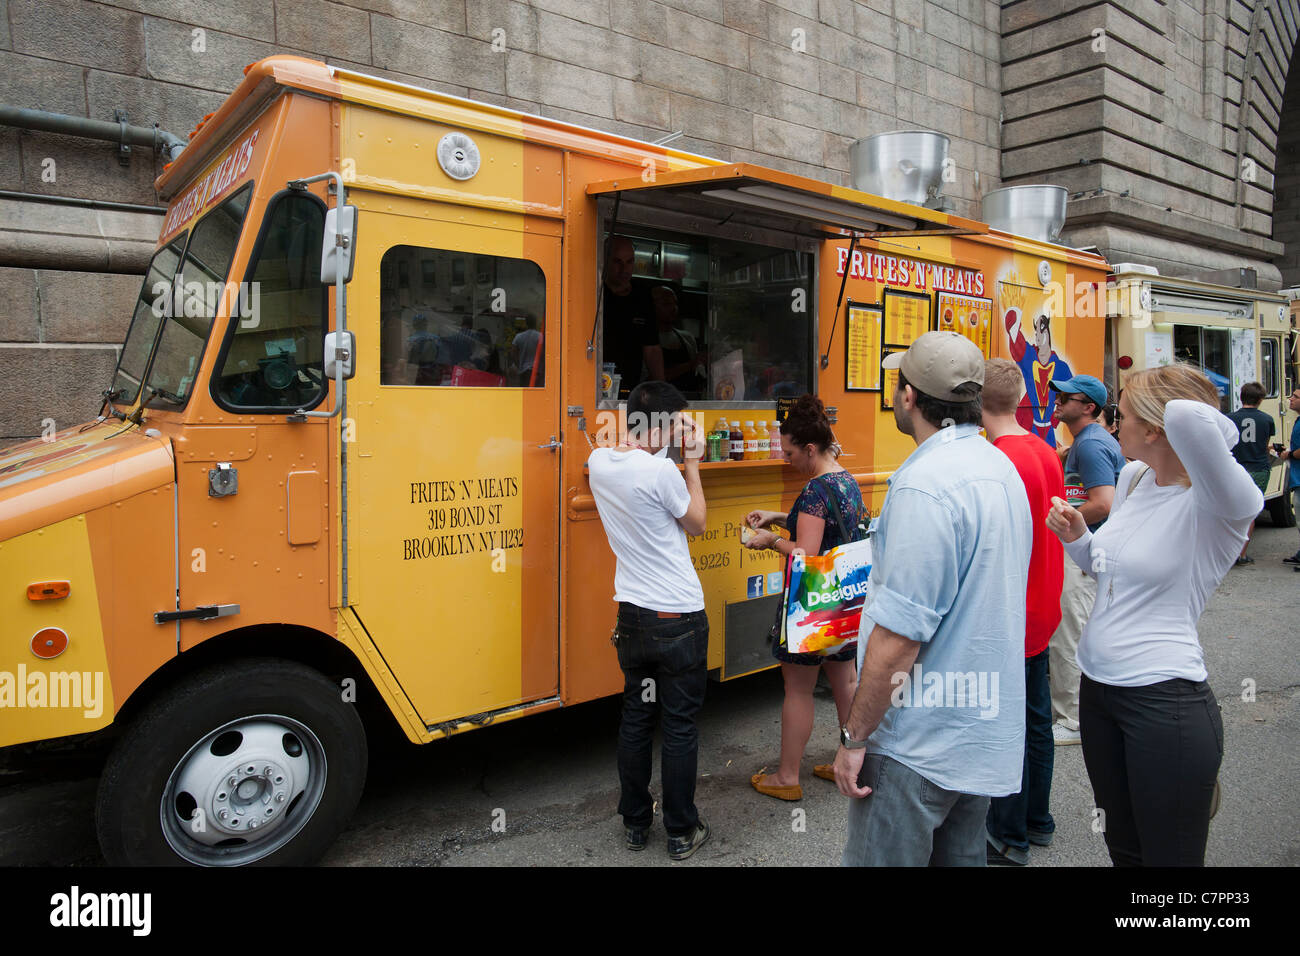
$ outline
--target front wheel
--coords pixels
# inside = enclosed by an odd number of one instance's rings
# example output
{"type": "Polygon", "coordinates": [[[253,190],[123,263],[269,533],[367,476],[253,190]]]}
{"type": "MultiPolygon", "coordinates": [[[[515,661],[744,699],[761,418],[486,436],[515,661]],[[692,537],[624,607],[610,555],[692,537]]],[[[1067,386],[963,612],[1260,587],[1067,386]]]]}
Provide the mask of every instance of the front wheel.
{"type": "Polygon", "coordinates": [[[301,865],[313,862],[334,840],[356,807],[364,784],[368,756],[364,730],[353,705],[345,702],[339,688],[319,673],[295,662],[272,659],[252,659],[222,665],[190,676],[150,704],[131,724],[110,756],[101,779],[96,810],[96,824],[102,850],[111,865],[170,865],[231,866],[251,864],[301,865]]]}
{"type": "Polygon", "coordinates": [[[1266,506],[1275,527],[1294,527],[1296,523],[1296,517],[1292,505],[1290,489],[1284,489],[1281,494],[1267,502],[1266,506]]]}

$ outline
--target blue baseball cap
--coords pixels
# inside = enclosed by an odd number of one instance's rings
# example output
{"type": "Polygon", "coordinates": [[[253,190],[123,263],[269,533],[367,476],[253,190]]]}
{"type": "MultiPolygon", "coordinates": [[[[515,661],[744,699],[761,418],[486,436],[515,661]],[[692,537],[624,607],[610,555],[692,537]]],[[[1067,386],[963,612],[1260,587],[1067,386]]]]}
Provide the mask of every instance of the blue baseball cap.
{"type": "Polygon", "coordinates": [[[1049,383],[1051,390],[1062,393],[1077,393],[1082,394],[1095,403],[1099,412],[1108,402],[1108,390],[1104,383],[1095,377],[1088,375],[1077,375],[1069,379],[1063,380],[1054,380],[1049,383]]]}

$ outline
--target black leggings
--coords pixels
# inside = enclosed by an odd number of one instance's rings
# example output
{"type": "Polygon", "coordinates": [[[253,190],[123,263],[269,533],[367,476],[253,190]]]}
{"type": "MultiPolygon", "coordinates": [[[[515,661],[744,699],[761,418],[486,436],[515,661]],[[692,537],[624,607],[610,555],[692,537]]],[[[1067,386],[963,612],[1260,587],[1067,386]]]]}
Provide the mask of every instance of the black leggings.
{"type": "Polygon", "coordinates": [[[1223,753],[1223,731],[1220,709],[1208,683],[1176,678],[1141,687],[1121,687],[1100,683],[1082,675],[1080,691],[1080,726],[1084,759],[1094,795],[1110,856],[1115,866],[1203,866],[1212,795],[1223,753]]]}

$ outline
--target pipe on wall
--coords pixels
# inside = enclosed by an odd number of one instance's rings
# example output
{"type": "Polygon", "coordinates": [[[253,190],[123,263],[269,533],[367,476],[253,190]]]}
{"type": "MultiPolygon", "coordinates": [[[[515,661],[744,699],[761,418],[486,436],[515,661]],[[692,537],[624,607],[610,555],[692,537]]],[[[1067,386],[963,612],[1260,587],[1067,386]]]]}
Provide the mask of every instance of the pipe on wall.
{"type": "Polygon", "coordinates": [[[0,125],[56,133],[131,145],[150,147],[160,154],[166,163],[174,161],[187,145],[186,141],[156,126],[150,127],[136,126],[121,122],[108,122],[38,110],[21,108],[0,104],[0,125]]]}

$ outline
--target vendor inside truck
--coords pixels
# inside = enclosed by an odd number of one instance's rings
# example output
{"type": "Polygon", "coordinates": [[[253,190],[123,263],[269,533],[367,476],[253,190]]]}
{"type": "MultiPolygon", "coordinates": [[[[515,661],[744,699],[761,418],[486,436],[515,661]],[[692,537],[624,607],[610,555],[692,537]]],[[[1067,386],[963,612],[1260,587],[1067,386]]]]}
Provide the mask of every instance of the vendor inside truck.
{"type": "Polygon", "coordinates": [[[812,270],[810,253],[723,238],[690,235],[620,221],[616,235],[605,234],[609,250],[604,270],[603,321],[603,362],[614,363],[622,378],[619,391],[621,399],[640,381],[667,377],[692,401],[759,404],[768,409],[779,395],[797,396],[811,390],[812,270]],[[635,322],[644,308],[646,325],[635,322]]]}

